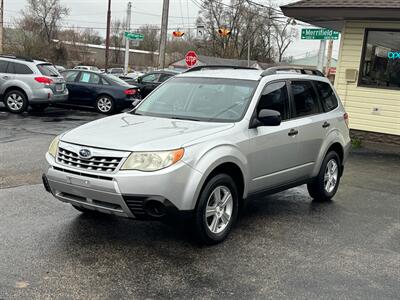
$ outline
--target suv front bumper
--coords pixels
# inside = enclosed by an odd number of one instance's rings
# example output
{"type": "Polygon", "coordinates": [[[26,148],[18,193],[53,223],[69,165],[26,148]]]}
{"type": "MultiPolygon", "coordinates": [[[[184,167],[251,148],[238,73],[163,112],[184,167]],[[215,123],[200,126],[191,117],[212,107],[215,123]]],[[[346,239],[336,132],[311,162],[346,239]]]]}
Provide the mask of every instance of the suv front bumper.
{"type": "Polygon", "coordinates": [[[155,172],[121,171],[111,174],[102,174],[84,171],[59,164],[47,152],[46,157],[50,166],[43,178],[45,189],[50,192],[60,201],[105,213],[131,218],[146,219],[157,219],[170,216],[186,216],[190,215],[195,205],[195,193],[197,186],[201,179],[201,174],[183,162],[179,162],[171,167],[155,172]]]}

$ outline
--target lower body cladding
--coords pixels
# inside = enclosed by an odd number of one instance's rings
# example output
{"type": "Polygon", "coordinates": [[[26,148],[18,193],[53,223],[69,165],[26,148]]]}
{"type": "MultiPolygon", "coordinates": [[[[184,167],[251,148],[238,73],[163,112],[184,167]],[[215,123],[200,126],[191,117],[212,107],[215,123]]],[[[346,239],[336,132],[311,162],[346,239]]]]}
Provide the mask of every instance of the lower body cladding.
{"type": "MultiPolygon", "coordinates": [[[[118,178],[114,173],[112,177],[105,174],[93,174],[65,168],[61,166],[53,166],[48,169],[47,174],[43,174],[43,183],[47,191],[51,193],[59,200],[73,205],[100,212],[120,216],[137,219],[145,219],[188,218],[192,215],[194,204],[189,204],[188,208],[182,209],[183,204],[187,188],[189,175],[185,176],[184,172],[190,172],[185,168],[189,168],[193,174],[193,169],[186,165],[182,166],[176,175],[167,173],[156,176],[152,176],[148,174],[142,177],[136,176],[125,176],[118,178]],[[180,186],[176,182],[181,182],[185,186],[180,186]],[[165,180],[157,180],[160,176],[165,180]]],[[[193,187],[193,198],[194,196],[195,187],[193,187]]]]}

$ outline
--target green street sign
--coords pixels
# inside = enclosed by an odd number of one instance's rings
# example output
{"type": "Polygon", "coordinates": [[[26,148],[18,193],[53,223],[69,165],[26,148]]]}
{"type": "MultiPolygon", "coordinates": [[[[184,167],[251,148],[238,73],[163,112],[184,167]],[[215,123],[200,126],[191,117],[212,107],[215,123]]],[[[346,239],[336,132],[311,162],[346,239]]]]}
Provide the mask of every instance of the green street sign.
{"type": "Polygon", "coordinates": [[[130,40],[142,40],[144,39],[144,35],[142,34],[130,32],[125,31],[124,34],[125,38],[129,39],[130,40]]]}
{"type": "Polygon", "coordinates": [[[333,30],[327,29],[321,29],[315,28],[309,29],[305,28],[307,29],[302,29],[301,35],[301,39],[306,40],[338,40],[339,38],[339,32],[333,30]]]}

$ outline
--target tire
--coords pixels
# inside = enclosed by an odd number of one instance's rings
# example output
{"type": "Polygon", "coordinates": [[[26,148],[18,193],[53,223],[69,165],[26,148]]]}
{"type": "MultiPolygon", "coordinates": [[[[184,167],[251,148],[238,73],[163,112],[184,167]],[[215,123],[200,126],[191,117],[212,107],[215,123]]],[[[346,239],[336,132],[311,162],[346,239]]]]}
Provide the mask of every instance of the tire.
{"type": "Polygon", "coordinates": [[[217,174],[206,183],[199,197],[194,216],[195,230],[200,242],[206,245],[211,245],[219,243],[226,239],[237,218],[239,205],[238,191],[235,183],[230,176],[223,174],[217,174]],[[225,199],[225,205],[218,205],[215,203],[218,192],[220,196],[221,202],[225,199]],[[209,216],[205,217],[208,211],[209,216]]]}
{"type": "Polygon", "coordinates": [[[28,101],[26,95],[22,92],[18,90],[11,90],[5,95],[4,99],[4,103],[7,109],[12,113],[22,113],[27,109],[28,105],[28,101]]]}
{"type": "Polygon", "coordinates": [[[45,110],[45,109],[49,107],[49,105],[47,104],[31,104],[32,111],[37,112],[41,112],[45,110]]]}
{"type": "Polygon", "coordinates": [[[109,96],[103,95],[99,97],[98,98],[96,101],[95,107],[98,112],[105,114],[112,114],[115,110],[115,101],[109,96]]]}
{"type": "Polygon", "coordinates": [[[312,198],[318,201],[328,201],[332,199],[336,193],[338,189],[340,181],[341,169],[341,162],[339,156],[335,151],[332,151],[327,154],[322,163],[320,171],[317,177],[313,179],[313,181],[307,185],[308,191],[312,198]]]}

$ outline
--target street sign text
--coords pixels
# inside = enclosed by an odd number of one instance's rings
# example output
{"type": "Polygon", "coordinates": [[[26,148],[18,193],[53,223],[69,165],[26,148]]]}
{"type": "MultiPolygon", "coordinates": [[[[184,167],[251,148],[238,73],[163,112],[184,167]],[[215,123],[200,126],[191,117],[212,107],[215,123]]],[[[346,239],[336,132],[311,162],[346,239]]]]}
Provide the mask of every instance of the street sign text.
{"type": "Polygon", "coordinates": [[[338,40],[339,38],[339,32],[333,30],[327,29],[323,29],[313,28],[311,29],[302,29],[301,35],[301,39],[306,40],[338,40]]]}

